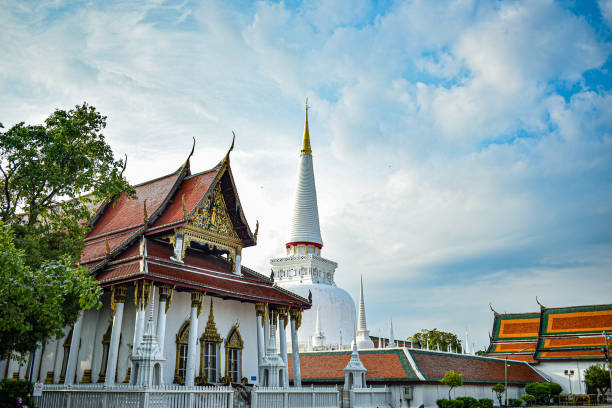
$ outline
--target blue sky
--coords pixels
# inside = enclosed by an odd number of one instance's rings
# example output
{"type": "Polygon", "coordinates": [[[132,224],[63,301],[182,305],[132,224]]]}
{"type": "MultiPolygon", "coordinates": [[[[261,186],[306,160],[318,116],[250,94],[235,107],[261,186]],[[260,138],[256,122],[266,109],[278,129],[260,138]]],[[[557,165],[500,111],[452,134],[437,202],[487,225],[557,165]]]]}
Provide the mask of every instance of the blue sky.
{"type": "Polygon", "coordinates": [[[487,343],[491,320],[489,301],[500,312],[537,311],[536,294],[547,307],[611,302],[612,281],[612,1],[488,1],[482,0],[379,2],[337,0],[333,2],[164,1],[122,2],[5,2],[0,20],[0,120],[6,127],[18,122],[39,123],[56,107],[67,108],[86,100],[108,116],[107,139],[118,155],[129,155],[128,178],[135,183],[175,170],[188,153],[192,135],[198,139],[193,169],[212,168],[229,146],[233,129],[238,137],[231,161],[247,218],[261,223],[259,245],[244,252],[244,263],[267,272],[269,258],[281,255],[287,240],[306,96],[312,105],[310,121],[325,256],[338,262],[337,283],[357,296],[359,275],[364,274],[369,327],[376,335],[393,317],[396,334],[404,337],[420,329],[437,327],[463,335],[467,327],[479,349],[487,343]]]}

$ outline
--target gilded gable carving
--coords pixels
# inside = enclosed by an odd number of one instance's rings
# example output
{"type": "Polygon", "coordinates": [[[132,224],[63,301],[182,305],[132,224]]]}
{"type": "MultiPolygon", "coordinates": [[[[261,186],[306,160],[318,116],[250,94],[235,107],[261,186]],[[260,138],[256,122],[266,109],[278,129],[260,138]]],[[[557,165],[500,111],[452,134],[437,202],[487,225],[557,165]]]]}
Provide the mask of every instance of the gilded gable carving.
{"type": "Polygon", "coordinates": [[[235,240],[240,240],[234,229],[228,213],[221,189],[220,183],[218,183],[215,188],[212,196],[208,198],[205,205],[201,208],[198,211],[194,217],[193,224],[198,227],[213,233],[229,237],[235,240]]]}

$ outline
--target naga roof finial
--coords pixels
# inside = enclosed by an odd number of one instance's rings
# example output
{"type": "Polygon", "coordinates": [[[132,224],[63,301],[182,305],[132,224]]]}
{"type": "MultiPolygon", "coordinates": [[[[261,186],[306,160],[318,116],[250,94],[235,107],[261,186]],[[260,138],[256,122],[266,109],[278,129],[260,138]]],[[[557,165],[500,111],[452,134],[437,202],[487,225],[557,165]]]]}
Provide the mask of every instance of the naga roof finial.
{"type": "Polygon", "coordinates": [[[540,303],[538,298],[536,294],[536,301],[538,305],[539,305],[541,309],[545,309],[545,306],[540,303]]]}
{"type": "Polygon", "coordinates": [[[193,138],[193,143],[191,151],[183,165],[182,164],[181,168],[185,168],[188,170],[190,170],[190,159],[194,153],[196,141],[195,137],[191,137],[193,138]]]}
{"type": "Polygon", "coordinates": [[[105,255],[107,256],[109,255],[111,251],[110,250],[109,242],[108,241],[108,237],[105,237],[105,255]]]}
{"type": "Polygon", "coordinates": [[[496,315],[498,315],[498,314],[493,308],[491,302],[489,302],[489,306],[492,312],[496,315]]]}
{"type": "Polygon", "coordinates": [[[257,219],[256,224],[256,228],[254,234],[254,238],[256,242],[257,238],[259,227],[259,222],[257,219]]]}
{"type": "Polygon", "coordinates": [[[187,219],[188,217],[188,213],[185,202],[185,196],[186,195],[182,194],[182,206],[184,219],[187,219]]]}
{"type": "Polygon", "coordinates": [[[143,223],[145,224],[147,223],[149,218],[148,215],[146,204],[146,198],[143,203],[143,223]]]}
{"type": "Polygon", "coordinates": [[[232,129],[232,134],[233,136],[231,145],[227,153],[226,152],[225,161],[228,162],[229,162],[229,158],[230,154],[233,150],[235,142],[235,138],[236,136],[234,131],[232,129]]]}

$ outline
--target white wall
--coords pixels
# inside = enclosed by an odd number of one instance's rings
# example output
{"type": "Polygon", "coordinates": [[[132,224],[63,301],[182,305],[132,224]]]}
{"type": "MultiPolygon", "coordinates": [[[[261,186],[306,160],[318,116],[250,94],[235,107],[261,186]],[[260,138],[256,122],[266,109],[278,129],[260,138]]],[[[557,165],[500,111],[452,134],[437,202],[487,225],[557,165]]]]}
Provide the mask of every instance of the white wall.
{"type": "MultiPolygon", "coordinates": [[[[239,322],[239,331],[244,343],[242,354],[242,376],[253,382],[250,378],[258,376],[256,317],[254,304],[232,300],[214,299],[214,314],[217,330],[224,341],[235,323],[239,322]]],[[[112,320],[112,312],[110,308],[110,296],[107,292],[102,298],[103,306],[101,310],[91,310],[84,313],[81,334],[81,342],[77,362],[77,384],[81,380],[84,370],[92,369],[92,382],[97,382],[101,364],[103,336],[112,320]]],[[[189,318],[191,307],[190,292],[175,292],[172,304],[167,315],[165,345],[163,352],[166,359],[163,372],[163,382],[173,383],[176,358],[176,336],[183,323],[189,318]]],[[[129,289],[125,304],[117,370],[117,380],[122,383],[131,364],[130,357],[132,350],[136,310],[132,285],[129,289]]],[[[60,338],[60,351],[56,357],[57,341],[50,342],[45,350],[41,371],[41,382],[49,371],[54,371],[56,358],[62,359],[64,338],[60,338]]],[[[206,296],[202,310],[198,320],[198,339],[204,332],[210,309],[211,297],[206,296]]],[[[220,377],[225,376],[225,346],[222,342],[219,355],[220,377]]],[[[159,297],[156,289],[154,308],[154,327],[157,322],[158,301],[159,297]]],[[[196,356],[196,376],[199,375],[200,345],[198,341],[196,356]]],[[[14,361],[9,369],[9,378],[18,368],[14,361]]],[[[55,381],[58,381],[60,372],[55,372],[55,381]]],[[[26,367],[22,367],[20,371],[23,377],[26,367]]],[[[70,332],[68,327],[66,333],[70,332]]]]}
{"type": "MultiPolygon", "coordinates": [[[[448,387],[443,385],[427,384],[422,385],[414,385],[413,398],[410,402],[410,407],[418,407],[423,404],[426,408],[433,407],[437,407],[436,402],[439,399],[444,399],[448,398],[448,387]]],[[[497,405],[497,400],[496,395],[491,389],[494,384],[473,385],[464,385],[460,387],[456,387],[452,390],[451,395],[453,399],[458,397],[469,396],[478,399],[485,398],[489,398],[493,400],[495,405],[497,405]]],[[[524,392],[524,388],[513,385],[508,385],[508,398],[519,398],[524,392]]],[[[395,398],[400,392],[393,392],[395,398]]]]}
{"type": "Polygon", "coordinates": [[[553,382],[560,384],[563,388],[563,393],[570,393],[570,379],[571,381],[571,391],[575,394],[585,394],[587,390],[584,378],[584,371],[591,366],[597,364],[601,364],[601,362],[595,361],[590,361],[586,360],[582,361],[575,360],[573,361],[549,361],[541,362],[535,367],[546,375],[553,382]],[[564,374],[564,370],[574,370],[574,374],[571,378],[564,374]]]}

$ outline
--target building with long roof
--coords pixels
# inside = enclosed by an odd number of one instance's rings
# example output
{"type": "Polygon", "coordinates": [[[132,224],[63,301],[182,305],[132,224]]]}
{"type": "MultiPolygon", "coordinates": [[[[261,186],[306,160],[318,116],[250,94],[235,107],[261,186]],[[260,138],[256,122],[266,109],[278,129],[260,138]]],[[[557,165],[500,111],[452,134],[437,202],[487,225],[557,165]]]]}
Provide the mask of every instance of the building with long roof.
{"type": "MultiPolygon", "coordinates": [[[[265,340],[279,332],[283,367],[273,366],[275,370],[286,373],[286,325],[292,320],[288,330],[295,337],[300,326],[301,313],[311,305],[306,298],[277,286],[270,278],[243,265],[242,250],[257,244],[257,227],[252,230],[243,211],[230,166],[232,146],[222,160],[211,169],[195,174],[191,172],[190,157],[174,172],[135,186],[135,198],[124,194],[115,201],[109,199],[98,208],[85,244],[80,262],[96,278],[103,290],[101,309],[82,312],[74,325],[66,328],[64,337],[41,346],[34,361],[34,378],[49,384],[136,383],[139,367],[147,366],[149,385],[176,383],[188,385],[225,382],[260,384],[262,362],[266,356],[265,340]]],[[[24,378],[26,370],[15,361],[3,361],[0,370],[6,377],[24,378]]]]}
{"type": "Polygon", "coordinates": [[[297,182],[291,227],[288,241],[285,246],[285,257],[270,259],[275,281],[279,286],[306,298],[311,296],[313,308],[304,312],[298,339],[301,348],[324,347],[328,345],[348,345],[352,341],[355,328],[355,305],[353,299],[349,293],[335,284],[334,276],[338,263],[322,257],[323,242],[320,230],[312,151],[308,123],[308,105],[306,109],[302,148],[300,152],[297,182]],[[319,310],[319,319],[317,319],[317,310],[319,310]],[[324,344],[320,343],[324,338],[324,344]],[[317,320],[319,325],[317,330],[317,320]]]}
{"type": "Polygon", "coordinates": [[[587,387],[584,381],[584,371],[592,365],[606,363],[606,357],[602,349],[606,347],[606,340],[602,332],[607,331],[608,341],[612,344],[610,335],[612,330],[612,304],[547,308],[540,304],[540,312],[500,314],[493,310],[494,318],[487,355],[496,358],[527,362],[536,366],[539,370],[564,387],[564,391],[582,394],[587,393],[587,387]]]}

